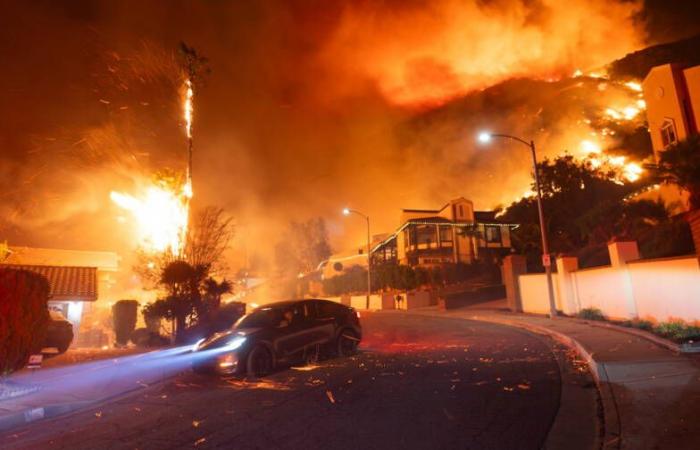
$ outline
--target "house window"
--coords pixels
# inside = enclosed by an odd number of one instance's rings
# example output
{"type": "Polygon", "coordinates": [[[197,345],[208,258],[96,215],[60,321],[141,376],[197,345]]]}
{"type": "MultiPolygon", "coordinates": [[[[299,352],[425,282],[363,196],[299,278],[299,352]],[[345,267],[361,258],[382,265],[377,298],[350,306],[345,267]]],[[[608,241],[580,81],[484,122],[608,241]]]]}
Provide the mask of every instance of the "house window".
{"type": "Polygon", "coordinates": [[[428,225],[416,225],[416,241],[418,249],[430,248],[433,244],[437,242],[436,235],[436,231],[434,226],[428,225]]]}
{"type": "Polygon", "coordinates": [[[463,205],[459,204],[461,205],[458,205],[458,217],[460,218],[464,217],[464,214],[463,205]]]}
{"type": "Polygon", "coordinates": [[[500,227],[493,227],[489,226],[491,227],[486,227],[485,234],[487,244],[488,243],[501,243],[501,232],[500,227]]]}
{"type": "Polygon", "coordinates": [[[440,225],[439,229],[440,235],[440,239],[441,247],[453,247],[453,237],[452,226],[448,225],[440,225]]]}
{"type": "Polygon", "coordinates": [[[674,123],[671,119],[666,119],[663,124],[660,130],[661,134],[662,142],[664,148],[666,148],[676,143],[677,143],[677,136],[674,123]]]}

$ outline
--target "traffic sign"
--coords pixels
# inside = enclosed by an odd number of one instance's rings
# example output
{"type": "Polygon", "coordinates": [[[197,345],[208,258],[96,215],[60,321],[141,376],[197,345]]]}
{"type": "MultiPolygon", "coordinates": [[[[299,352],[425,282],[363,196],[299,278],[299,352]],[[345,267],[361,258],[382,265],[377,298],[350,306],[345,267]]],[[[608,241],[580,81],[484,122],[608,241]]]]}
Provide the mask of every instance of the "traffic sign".
{"type": "Polygon", "coordinates": [[[543,254],[542,257],[542,263],[544,267],[550,267],[551,265],[551,258],[549,254],[543,254]]]}

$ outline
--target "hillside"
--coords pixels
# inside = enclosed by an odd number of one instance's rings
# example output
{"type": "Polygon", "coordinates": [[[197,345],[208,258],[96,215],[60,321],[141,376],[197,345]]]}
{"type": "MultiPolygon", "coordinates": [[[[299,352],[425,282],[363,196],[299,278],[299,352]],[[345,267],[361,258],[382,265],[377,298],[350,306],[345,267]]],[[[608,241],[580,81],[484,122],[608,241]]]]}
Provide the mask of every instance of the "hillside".
{"type": "Polygon", "coordinates": [[[640,80],[644,78],[652,67],[659,65],[671,63],[679,63],[691,66],[700,64],[700,34],[690,38],[664,44],[652,46],[629,54],[622,58],[613,62],[609,66],[609,73],[611,77],[623,79],[636,79],[640,80]]]}

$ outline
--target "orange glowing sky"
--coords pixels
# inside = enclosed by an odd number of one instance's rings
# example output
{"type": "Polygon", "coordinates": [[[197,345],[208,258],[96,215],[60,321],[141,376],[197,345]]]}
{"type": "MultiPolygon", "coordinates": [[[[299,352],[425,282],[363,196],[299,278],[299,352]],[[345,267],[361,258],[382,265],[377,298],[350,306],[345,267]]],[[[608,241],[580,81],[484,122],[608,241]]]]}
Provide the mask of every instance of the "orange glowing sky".
{"type": "Polygon", "coordinates": [[[443,0],[214,2],[184,1],[74,2],[13,2],[4,15],[13,19],[0,28],[0,55],[9,62],[0,73],[4,94],[0,115],[0,241],[27,245],[106,250],[129,248],[135,237],[116,221],[127,214],[109,199],[111,190],[138,196],[138,188],[160,169],[185,170],[187,147],[182,114],[182,77],[173,55],[181,39],[209,58],[212,71],[194,97],[194,209],[210,205],[222,206],[246,226],[245,238],[263,253],[275,244],[272,239],[289,220],[324,216],[335,244],[362,238],[364,224],[342,218],[340,208],[350,205],[371,215],[375,231],[392,231],[401,207],[434,208],[459,195],[473,198],[477,208],[487,209],[523,193],[529,186],[528,156],[502,144],[486,152],[474,146],[473,134],[483,126],[500,127],[536,138],[546,156],[576,149],[592,130],[582,120],[585,109],[627,108],[629,93],[602,81],[540,84],[515,77],[543,80],[567,77],[577,69],[588,71],[650,43],[700,31],[690,12],[667,14],[671,8],[661,0],[616,1],[602,0],[443,0]]]}

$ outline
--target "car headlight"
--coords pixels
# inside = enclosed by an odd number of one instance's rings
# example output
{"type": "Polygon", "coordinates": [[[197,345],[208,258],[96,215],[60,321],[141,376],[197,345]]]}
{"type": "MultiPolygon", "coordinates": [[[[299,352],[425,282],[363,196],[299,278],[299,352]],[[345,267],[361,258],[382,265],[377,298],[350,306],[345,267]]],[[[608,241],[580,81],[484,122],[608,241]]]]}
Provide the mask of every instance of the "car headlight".
{"type": "Polygon", "coordinates": [[[242,336],[239,336],[234,338],[225,346],[226,351],[227,350],[235,350],[242,346],[246,340],[246,337],[242,336]]]}
{"type": "Polygon", "coordinates": [[[199,339],[194,345],[193,344],[192,351],[196,351],[199,350],[200,346],[206,341],[206,338],[201,338],[203,339],[199,339]]]}

